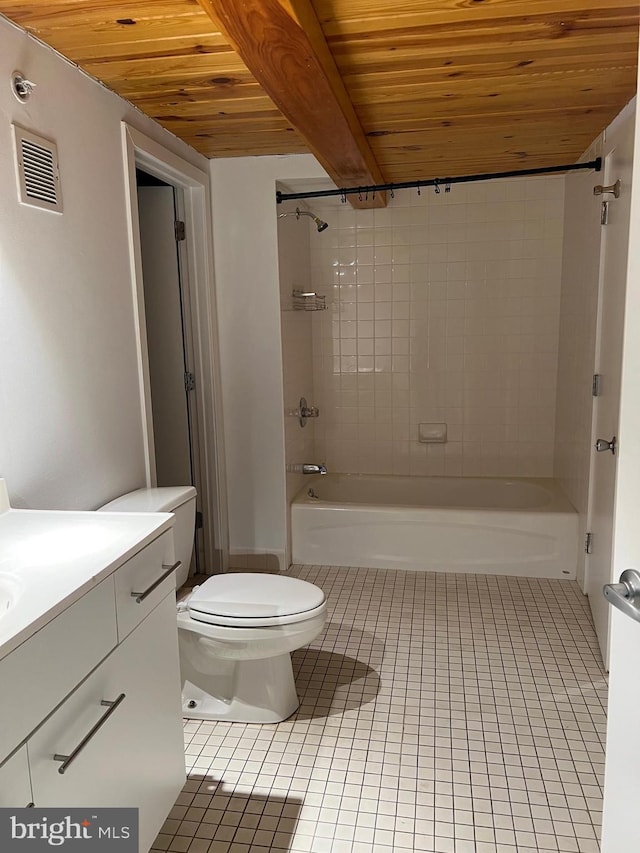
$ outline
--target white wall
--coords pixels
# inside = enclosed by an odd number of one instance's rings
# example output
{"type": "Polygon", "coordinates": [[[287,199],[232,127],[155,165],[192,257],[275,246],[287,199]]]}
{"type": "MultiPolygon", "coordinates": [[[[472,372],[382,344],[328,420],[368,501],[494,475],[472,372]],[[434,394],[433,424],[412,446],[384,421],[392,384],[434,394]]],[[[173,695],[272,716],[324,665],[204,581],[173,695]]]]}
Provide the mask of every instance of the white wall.
{"type": "Polygon", "coordinates": [[[417,475],[552,476],[562,240],[563,177],[535,177],[453,185],[450,192],[400,190],[384,209],[355,211],[335,200],[313,200],[313,210],[330,225],[311,246],[313,288],[326,294],[332,310],[314,317],[314,362],[316,397],[322,413],[316,428],[316,449],[331,471],[417,475]],[[448,443],[427,445],[418,441],[419,423],[447,423],[448,443]]]}
{"type": "MultiPolygon", "coordinates": [[[[278,252],[281,310],[282,357],[285,422],[286,498],[288,508],[299,490],[304,486],[305,476],[292,469],[298,464],[306,462],[317,462],[315,455],[315,419],[308,419],[303,428],[294,413],[299,409],[299,401],[303,395],[309,405],[314,405],[315,396],[313,378],[312,335],[312,313],[304,310],[293,310],[292,290],[311,291],[310,240],[322,238],[308,217],[296,218],[295,210],[298,205],[304,207],[303,203],[286,202],[281,205],[278,212],[292,214],[278,219],[278,252]]],[[[287,551],[286,562],[290,562],[291,548],[290,513],[287,508],[287,551]]]]}
{"type": "MultiPolygon", "coordinates": [[[[563,258],[555,440],[554,474],[578,512],[581,543],[589,527],[589,495],[591,464],[594,457],[592,427],[594,420],[594,399],[592,395],[592,379],[599,360],[598,325],[602,308],[601,256],[604,232],[600,223],[602,197],[593,196],[593,186],[604,182],[604,172],[575,172],[566,176],[563,258]]],[[[605,158],[617,145],[621,129],[636,121],[634,98],[618,115],[585,153],[581,159],[590,160],[598,156],[605,158]]],[[[581,549],[577,575],[580,582],[584,581],[586,558],[581,549]]],[[[605,198],[615,203],[610,195],[605,198]]]]}
{"type": "Polygon", "coordinates": [[[20,30],[0,18],[0,187],[0,412],[0,476],[6,477],[14,506],[91,509],[125,491],[144,485],[144,460],[126,212],[121,123],[123,119],[201,169],[207,169],[207,160],[20,30]],[[58,143],[64,213],[59,215],[19,205],[17,201],[11,126],[13,121],[58,143]],[[15,99],[7,82],[16,68],[37,84],[36,92],[26,106],[15,99]]]}
{"type": "MultiPolygon", "coordinates": [[[[579,514],[580,542],[586,532],[593,400],[591,391],[595,360],[601,238],[600,199],[593,197],[593,186],[601,180],[601,175],[590,171],[567,174],[565,181],[565,208],[559,343],[554,468],[554,474],[579,514]]],[[[581,159],[590,160],[602,153],[602,139],[598,138],[581,159]]],[[[579,580],[583,576],[584,559],[581,555],[578,571],[579,580]]]]}
{"type": "Polygon", "coordinates": [[[231,565],[285,568],[286,534],[286,501],[284,427],[284,409],[277,232],[276,183],[298,178],[311,179],[327,176],[311,155],[295,156],[221,159],[211,161],[216,288],[220,334],[223,414],[229,512],[230,555],[231,565]]]}

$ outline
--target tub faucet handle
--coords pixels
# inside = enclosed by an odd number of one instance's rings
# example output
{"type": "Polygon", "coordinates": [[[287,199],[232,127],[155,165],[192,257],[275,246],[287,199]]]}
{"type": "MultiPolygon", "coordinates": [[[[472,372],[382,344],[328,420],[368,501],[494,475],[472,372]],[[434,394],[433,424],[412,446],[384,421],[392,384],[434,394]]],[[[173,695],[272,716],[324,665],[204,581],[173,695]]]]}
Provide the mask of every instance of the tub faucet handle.
{"type": "Polygon", "coordinates": [[[327,475],[327,470],[324,464],[314,464],[304,463],[302,466],[302,474],[314,474],[327,475]]]}

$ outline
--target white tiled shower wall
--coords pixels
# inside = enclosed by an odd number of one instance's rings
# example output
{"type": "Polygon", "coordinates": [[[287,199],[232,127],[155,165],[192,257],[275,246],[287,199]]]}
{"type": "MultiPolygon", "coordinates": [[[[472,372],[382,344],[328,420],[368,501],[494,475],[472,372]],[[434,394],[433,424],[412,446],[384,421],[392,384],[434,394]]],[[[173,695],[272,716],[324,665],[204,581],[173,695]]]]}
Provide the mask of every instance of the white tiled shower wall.
{"type": "Polygon", "coordinates": [[[452,186],[450,192],[399,190],[386,208],[357,211],[335,199],[314,199],[308,206],[331,226],[320,235],[310,223],[311,287],[326,295],[330,310],[313,315],[314,396],[322,412],[315,429],[316,455],[331,471],[387,474],[552,476],[562,248],[564,178],[538,177],[452,186]],[[448,443],[426,445],[418,442],[419,422],[447,422],[448,443]]]}

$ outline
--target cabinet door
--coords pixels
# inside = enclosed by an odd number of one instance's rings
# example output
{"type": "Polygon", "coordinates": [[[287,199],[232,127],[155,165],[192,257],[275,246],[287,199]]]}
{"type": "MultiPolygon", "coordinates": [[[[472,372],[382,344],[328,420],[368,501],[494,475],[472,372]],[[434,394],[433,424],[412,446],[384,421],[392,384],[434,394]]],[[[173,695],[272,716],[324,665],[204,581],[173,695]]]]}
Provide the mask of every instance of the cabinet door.
{"type": "Polygon", "coordinates": [[[0,766],[0,808],[10,807],[14,808],[25,807],[32,803],[32,797],[27,756],[27,750],[24,746],[0,766]]]}
{"type": "Polygon", "coordinates": [[[140,851],[148,850],[181,789],[185,778],[175,604],[174,595],[169,595],[76,691],[29,740],[28,747],[34,797],[38,806],[86,807],[130,806],[140,809],[140,851]],[[62,763],[54,755],[71,756],[87,735],[108,714],[107,718],[61,774],[62,763]],[[124,693],[124,697],[115,709],[100,703],[116,701],[124,693]]]}

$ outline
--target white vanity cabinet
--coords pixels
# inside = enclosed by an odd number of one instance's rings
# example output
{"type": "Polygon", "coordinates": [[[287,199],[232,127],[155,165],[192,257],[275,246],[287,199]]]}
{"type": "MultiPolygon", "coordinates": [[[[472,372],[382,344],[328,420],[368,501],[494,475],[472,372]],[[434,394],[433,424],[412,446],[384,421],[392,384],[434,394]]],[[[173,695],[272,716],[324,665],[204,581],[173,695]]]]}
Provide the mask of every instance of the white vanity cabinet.
{"type": "MultiPolygon", "coordinates": [[[[167,569],[173,562],[173,543],[169,516],[162,516],[155,535],[148,535],[107,573],[89,575],[94,584],[63,610],[55,610],[52,618],[0,660],[0,807],[23,807],[31,803],[38,807],[134,807],[139,809],[140,853],[148,851],[183,786],[185,778],[175,600],[175,576],[167,569]]],[[[108,529],[112,516],[102,515],[108,529]]]]}
{"type": "Polygon", "coordinates": [[[17,806],[26,807],[32,804],[32,795],[26,745],[13,754],[5,763],[0,766],[0,808],[17,806]]]}
{"type": "Polygon", "coordinates": [[[167,624],[175,621],[175,596],[169,595],[40,728],[27,743],[34,803],[38,806],[137,806],[140,810],[140,851],[148,850],[168,813],[174,804],[185,775],[182,729],[177,723],[181,716],[179,693],[176,689],[178,661],[175,633],[166,630],[167,624]],[[76,754],[65,769],[55,755],[72,756],[76,754]],[[102,724],[84,746],[78,749],[87,735],[103,719],[102,724]],[[102,705],[102,701],[115,702],[121,699],[116,707],[102,705]]]}
{"type": "Polygon", "coordinates": [[[0,760],[31,733],[36,727],[116,645],[117,639],[113,578],[107,578],[30,638],[0,662],[0,689],[2,693],[0,704],[0,760]]]}

